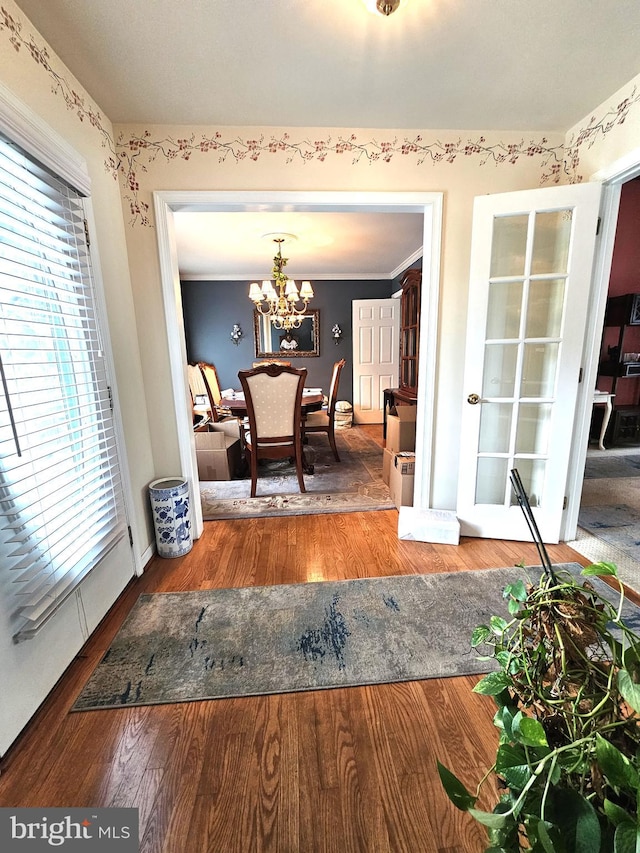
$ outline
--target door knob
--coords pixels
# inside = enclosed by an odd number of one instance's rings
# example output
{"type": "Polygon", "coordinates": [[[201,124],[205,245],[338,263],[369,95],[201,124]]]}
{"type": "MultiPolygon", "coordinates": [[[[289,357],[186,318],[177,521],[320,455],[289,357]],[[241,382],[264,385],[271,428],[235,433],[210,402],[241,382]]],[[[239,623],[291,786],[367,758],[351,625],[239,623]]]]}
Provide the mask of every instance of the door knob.
{"type": "Polygon", "coordinates": [[[480,396],[477,394],[473,393],[468,396],[467,401],[469,404],[474,405],[478,404],[480,401],[480,396]]]}

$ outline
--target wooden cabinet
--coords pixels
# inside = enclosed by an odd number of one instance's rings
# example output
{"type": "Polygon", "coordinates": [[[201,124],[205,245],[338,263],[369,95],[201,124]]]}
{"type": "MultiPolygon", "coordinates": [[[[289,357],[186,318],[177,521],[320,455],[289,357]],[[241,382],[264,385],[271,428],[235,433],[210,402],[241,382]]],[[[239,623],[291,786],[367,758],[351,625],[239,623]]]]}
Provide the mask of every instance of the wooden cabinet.
{"type": "Polygon", "coordinates": [[[415,405],[417,401],[420,315],[421,279],[421,269],[410,269],[404,275],[401,282],[400,343],[399,381],[398,388],[386,388],[383,393],[383,437],[386,438],[387,414],[398,404],[415,405]]]}
{"type": "Polygon", "coordinates": [[[402,280],[400,346],[399,390],[414,397],[417,393],[418,379],[419,336],[421,284],[421,269],[410,269],[405,274],[402,280]]]}

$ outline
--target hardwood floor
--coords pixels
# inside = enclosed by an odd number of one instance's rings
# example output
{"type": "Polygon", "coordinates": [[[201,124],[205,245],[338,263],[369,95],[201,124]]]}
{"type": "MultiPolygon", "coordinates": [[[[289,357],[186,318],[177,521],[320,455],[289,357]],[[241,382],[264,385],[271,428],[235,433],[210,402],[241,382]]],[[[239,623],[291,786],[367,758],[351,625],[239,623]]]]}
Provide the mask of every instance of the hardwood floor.
{"type": "MultiPolygon", "coordinates": [[[[491,762],[496,742],[493,701],[470,692],[477,676],[377,686],[69,714],[69,709],[139,593],[302,582],[386,575],[453,571],[539,563],[534,544],[464,538],[458,547],[398,540],[396,511],[210,522],[189,555],[174,560],[153,559],[144,575],[130,585],[0,765],[0,806],[136,806],[140,817],[140,850],[146,853],[240,853],[274,851],[281,853],[356,853],[475,853],[485,848],[485,831],[451,805],[441,790],[435,760],[442,760],[473,788],[491,762]]],[[[548,548],[554,561],[589,562],[562,544],[548,548]]]]}

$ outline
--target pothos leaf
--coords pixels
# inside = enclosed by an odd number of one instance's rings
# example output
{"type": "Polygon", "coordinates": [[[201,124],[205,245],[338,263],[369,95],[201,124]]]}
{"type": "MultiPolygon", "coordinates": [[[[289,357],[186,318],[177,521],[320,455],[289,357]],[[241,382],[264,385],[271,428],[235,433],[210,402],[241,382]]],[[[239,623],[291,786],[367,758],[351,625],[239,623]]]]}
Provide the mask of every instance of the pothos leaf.
{"type": "Polygon", "coordinates": [[[635,683],[627,670],[621,669],[618,673],[617,681],[620,693],[628,704],[638,713],[640,713],[640,684],[635,683]]]}
{"type": "Polygon", "coordinates": [[[469,810],[475,803],[476,799],[456,776],[438,761],[437,767],[441,782],[449,798],[456,807],[463,811],[469,810]]]}
{"type": "Polygon", "coordinates": [[[558,826],[567,850],[577,853],[600,853],[601,835],[601,829],[597,814],[591,803],[587,800],[576,790],[569,788],[555,788],[550,791],[548,803],[548,815],[552,822],[558,826]]]}
{"type": "Polygon", "coordinates": [[[527,597],[527,593],[525,585],[523,581],[520,579],[512,583],[505,586],[503,593],[503,597],[508,598],[510,597],[520,602],[524,602],[527,597]]]}
{"type": "Polygon", "coordinates": [[[617,577],[618,573],[616,564],[602,561],[604,562],[594,563],[584,568],[580,573],[584,576],[612,576],[617,577]]]}
{"type": "Polygon", "coordinates": [[[624,822],[628,822],[630,819],[629,813],[616,804],[606,798],[603,805],[604,811],[609,820],[616,826],[624,822]]]}
{"type": "Polygon", "coordinates": [[[511,682],[509,678],[504,672],[499,671],[490,673],[483,678],[474,686],[473,691],[474,692],[484,695],[496,696],[504,691],[509,686],[511,682]]]}
{"type": "Polygon", "coordinates": [[[482,824],[493,829],[499,829],[505,827],[512,819],[510,815],[504,814],[486,812],[472,808],[469,809],[469,814],[482,824]]]}
{"type": "Polygon", "coordinates": [[[542,725],[539,721],[527,716],[522,716],[514,727],[519,736],[520,743],[530,746],[548,746],[546,734],[542,725]]]}
{"type": "Polygon", "coordinates": [[[640,850],[640,827],[634,822],[629,820],[619,824],[616,829],[614,839],[614,849],[615,853],[638,853],[640,850]]]}
{"type": "Polygon", "coordinates": [[[475,648],[477,646],[485,642],[492,634],[491,630],[488,626],[484,625],[480,625],[475,628],[472,634],[471,639],[471,646],[475,648]]]}
{"type": "Polygon", "coordinates": [[[625,669],[626,669],[631,673],[640,673],[640,643],[636,643],[626,648],[622,657],[625,669]]]}
{"type": "Polygon", "coordinates": [[[514,745],[506,743],[500,745],[497,750],[495,767],[496,773],[503,777],[507,786],[513,791],[521,791],[532,776],[532,771],[524,750],[520,745],[514,745]]]}
{"type": "Polygon", "coordinates": [[[612,744],[600,735],[596,733],[596,756],[599,766],[611,785],[618,789],[624,788],[636,793],[639,783],[638,774],[628,758],[612,744]]]}
{"type": "Polygon", "coordinates": [[[549,834],[548,828],[552,825],[533,815],[531,815],[526,819],[527,835],[527,839],[534,849],[546,853],[556,853],[557,849],[549,834]]]}
{"type": "Polygon", "coordinates": [[[503,618],[498,616],[492,616],[490,619],[490,627],[494,634],[498,636],[502,635],[506,629],[508,625],[507,621],[503,618]]]}

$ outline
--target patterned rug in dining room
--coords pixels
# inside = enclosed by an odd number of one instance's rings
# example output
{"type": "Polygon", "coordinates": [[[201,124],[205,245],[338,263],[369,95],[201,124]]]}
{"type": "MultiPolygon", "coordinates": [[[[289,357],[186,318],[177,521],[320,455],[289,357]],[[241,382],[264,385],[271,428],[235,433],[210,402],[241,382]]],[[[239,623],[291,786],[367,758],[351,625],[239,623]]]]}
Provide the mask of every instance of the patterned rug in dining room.
{"type": "Polygon", "coordinates": [[[250,477],[228,481],[204,481],[200,484],[203,518],[209,520],[261,517],[275,517],[329,513],[395,509],[388,488],[382,480],[382,467],[383,451],[380,445],[356,427],[335,432],[341,462],[336,462],[325,434],[309,434],[304,454],[314,468],[314,475],[304,475],[306,493],[300,494],[294,466],[287,460],[261,461],[257,485],[257,497],[250,498],[250,477]]]}

